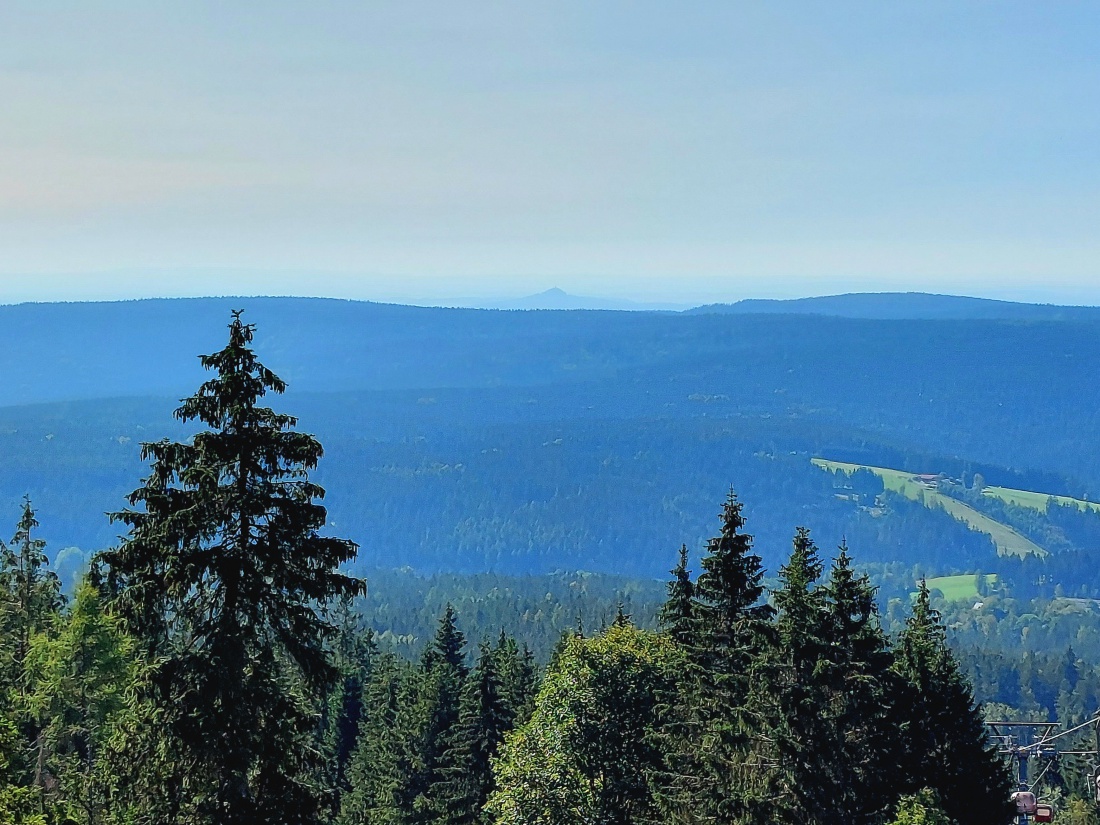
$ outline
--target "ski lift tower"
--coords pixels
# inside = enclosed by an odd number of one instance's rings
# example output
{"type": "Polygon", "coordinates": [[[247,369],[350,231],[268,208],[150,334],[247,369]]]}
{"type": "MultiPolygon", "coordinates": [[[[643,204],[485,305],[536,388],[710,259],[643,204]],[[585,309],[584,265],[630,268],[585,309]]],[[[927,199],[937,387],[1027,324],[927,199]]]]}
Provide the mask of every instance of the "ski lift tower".
{"type": "MultiPolygon", "coordinates": [[[[1016,804],[1018,825],[1029,825],[1032,817],[1036,823],[1052,822],[1054,811],[1051,805],[1039,802],[1036,795],[1040,780],[1049,768],[1059,757],[1072,755],[1091,756],[1096,760],[1100,759],[1100,712],[1088,721],[1062,732],[1056,732],[1060,724],[1052,722],[1027,722],[993,721],[986,723],[990,730],[991,740],[997,744],[999,753],[1012,761],[1018,788],[1012,795],[1012,801],[1016,804]],[[1094,743],[1091,749],[1067,749],[1068,740],[1062,738],[1090,727],[1094,730],[1094,743]],[[1034,780],[1029,782],[1028,763],[1033,758],[1046,763],[1034,780]]],[[[1100,802],[1100,766],[1094,765],[1094,772],[1090,780],[1098,802],[1100,802]]]]}

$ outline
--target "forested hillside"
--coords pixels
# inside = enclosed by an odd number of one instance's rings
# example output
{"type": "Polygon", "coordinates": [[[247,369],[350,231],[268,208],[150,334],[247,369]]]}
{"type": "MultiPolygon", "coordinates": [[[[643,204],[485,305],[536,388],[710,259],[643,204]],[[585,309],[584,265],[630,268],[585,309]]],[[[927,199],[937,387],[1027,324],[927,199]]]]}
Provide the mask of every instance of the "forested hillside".
{"type": "MultiPolygon", "coordinates": [[[[440,391],[456,412],[440,413],[440,396],[380,395],[369,405],[362,393],[285,395],[286,382],[257,359],[254,328],[233,312],[228,345],[200,360],[211,376],[173,409],[174,423],[155,423],[161,400],[91,401],[8,409],[14,453],[4,472],[41,479],[67,463],[71,484],[55,494],[82,506],[116,482],[130,489],[105,521],[119,537],[95,554],[51,547],[31,496],[19,503],[11,541],[0,546],[0,685],[9,699],[0,716],[0,819],[34,825],[329,823],[556,825],[704,822],[726,825],[828,821],[880,825],[919,822],[1002,825],[1011,817],[1009,768],[988,736],[978,699],[1003,720],[1040,717],[1075,731],[1086,728],[1100,694],[1100,644],[1091,579],[1076,580],[1063,561],[1089,552],[1094,507],[1053,499],[1027,512],[982,498],[985,472],[1004,482],[1048,477],[906,451],[854,435],[840,424],[769,415],[574,415],[542,416],[530,387],[440,391]],[[835,452],[877,449],[885,457],[946,463],[970,483],[941,474],[902,480],[1013,522],[1051,547],[1023,557],[999,556],[991,538],[868,469],[811,462],[824,433],[835,452]],[[925,582],[927,570],[973,570],[974,603],[946,595],[925,582]],[[332,471],[319,438],[298,429],[311,415],[344,463],[332,471]],[[370,493],[327,510],[341,487],[370,493]],[[720,507],[701,490],[721,484],[728,491],[720,507]],[[366,523],[376,531],[352,541],[345,530],[366,523]],[[301,402],[303,417],[264,405],[301,402]],[[485,391],[504,403],[483,418],[485,391]],[[837,549],[818,552],[814,529],[837,549]],[[128,431],[102,439],[105,422],[128,431]],[[617,572],[548,572],[565,566],[617,572]],[[417,574],[416,569],[495,572],[417,574]]],[[[1058,764],[1039,788],[1090,823],[1085,762],[1058,764]]],[[[83,529],[75,506],[61,529],[83,529]]]]}
{"type": "Polygon", "coordinates": [[[1085,497],[1099,486],[1100,465],[1094,452],[1080,449],[1080,433],[1095,431],[1098,405],[1087,354],[1100,343],[1100,325],[1082,321],[890,321],[802,316],[739,316],[604,312],[507,312],[432,309],[297,299],[223,299],[1,307],[11,343],[1,355],[6,376],[0,409],[0,501],[13,521],[23,494],[31,494],[50,545],[72,569],[118,536],[102,513],[118,507],[140,465],[140,442],[188,435],[170,412],[201,372],[194,353],[210,349],[227,307],[244,305],[257,325],[257,345],[288,384],[286,401],[329,450],[317,477],[334,492],[329,500],[333,523],[361,544],[358,569],[409,565],[420,570],[527,572],[587,569],[654,577],[666,570],[669,548],[700,550],[713,514],[713,499],[732,484],[744,494],[763,558],[771,566],[782,560],[789,524],[805,524],[830,545],[847,536],[866,561],[901,561],[931,575],[993,569],[998,563],[987,540],[944,514],[886,495],[877,500],[851,495],[846,483],[810,465],[815,455],[969,479],[979,473],[988,484],[1085,497]]]}

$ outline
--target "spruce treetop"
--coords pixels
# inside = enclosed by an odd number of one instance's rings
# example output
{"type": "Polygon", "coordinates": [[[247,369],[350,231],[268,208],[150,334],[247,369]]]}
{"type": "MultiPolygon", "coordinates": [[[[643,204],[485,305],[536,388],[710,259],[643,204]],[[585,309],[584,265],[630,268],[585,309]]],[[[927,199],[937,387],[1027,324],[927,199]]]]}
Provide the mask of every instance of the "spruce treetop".
{"type": "Polygon", "coordinates": [[[314,727],[309,702],[334,685],[338,677],[330,646],[339,629],[324,616],[325,605],[362,592],[362,582],[339,571],[358,549],[350,540],[321,535],[326,516],[323,489],[307,479],[324,451],[314,436],[294,431],[297,419],[260,405],[267,392],[282,393],[286,384],[260,362],[250,347],[255,330],[234,311],[225,348],[200,360],[214,375],[174,412],[177,419],[206,426],[188,442],[159,441],[142,445],[142,457],[151,464],[149,474],[128,498],[130,507],[111,516],[129,529],[119,546],[101,554],[112,610],[141,642],[150,663],[139,692],[161,715],[164,730],[149,734],[169,738],[163,752],[176,753],[173,770],[181,772],[168,787],[204,789],[189,798],[143,794],[159,822],[236,823],[310,820],[321,804],[319,792],[302,771],[316,756],[303,734],[314,727]]]}

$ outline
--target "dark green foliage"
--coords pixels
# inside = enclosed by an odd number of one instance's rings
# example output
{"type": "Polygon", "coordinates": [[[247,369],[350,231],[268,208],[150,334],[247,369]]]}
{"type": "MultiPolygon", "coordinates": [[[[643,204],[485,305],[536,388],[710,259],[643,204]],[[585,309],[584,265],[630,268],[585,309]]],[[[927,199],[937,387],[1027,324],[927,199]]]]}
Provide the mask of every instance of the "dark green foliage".
{"type": "Polygon", "coordinates": [[[946,643],[946,633],[938,614],[931,606],[928,588],[922,580],[911,616],[895,647],[895,670],[903,679],[904,693],[897,704],[904,744],[904,774],[914,791],[926,786],[938,793],[944,812],[961,825],[1002,825],[1011,814],[1007,799],[1012,786],[1006,769],[989,744],[981,715],[973,699],[972,693],[946,643]]]}
{"type": "Polygon", "coordinates": [[[494,787],[491,760],[497,753],[507,731],[512,729],[515,717],[498,672],[499,651],[482,644],[477,664],[465,682],[460,701],[458,718],[449,739],[449,746],[441,760],[441,786],[435,791],[442,814],[437,821],[451,825],[474,825],[491,822],[481,811],[494,787]]]}
{"type": "Polygon", "coordinates": [[[418,658],[437,631],[439,618],[448,603],[452,604],[469,638],[481,640],[498,637],[503,627],[521,648],[528,647],[538,662],[546,663],[563,632],[573,633],[579,624],[590,629],[610,624],[620,601],[642,627],[652,628],[665,591],[661,582],[586,572],[564,572],[535,576],[511,576],[498,573],[417,575],[413,570],[372,570],[367,576],[370,583],[368,595],[355,601],[364,625],[374,628],[378,644],[411,659],[418,658]]]}
{"type": "Polygon", "coordinates": [[[671,571],[673,578],[667,585],[667,599],[659,614],[659,622],[662,629],[666,632],[680,645],[686,645],[691,641],[695,617],[693,608],[695,588],[687,568],[687,546],[682,544],[677,566],[671,571]]]}
{"type": "Polygon", "coordinates": [[[349,788],[342,801],[338,821],[344,825],[363,823],[481,823],[481,808],[492,788],[491,760],[507,732],[532,713],[536,676],[532,655],[502,632],[495,646],[481,644],[477,664],[472,672],[466,667],[464,634],[458,629],[456,612],[449,604],[438,622],[437,633],[416,666],[402,665],[391,654],[381,654],[365,684],[358,740],[347,772],[349,788]]]}
{"type": "Polygon", "coordinates": [[[128,500],[135,507],[113,515],[130,529],[120,546],[101,555],[115,596],[111,606],[141,641],[149,661],[142,691],[164,735],[169,761],[139,763],[146,770],[132,789],[135,806],[150,822],[305,823],[314,821],[323,803],[314,737],[317,703],[338,677],[328,646],[337,629],[318,614],[316,605],[360,591],[361,583],[336,570],[356,554],[353,542],[321,535],[326,510],[316,502],[325,492],[305,477],[323,453],[313,436],[294,432],[295,418],[258,405],[267,391],[282,393],[286,385],[259,362],[249,346],[254,331],[234,314],[227,347],[200,360],[216,374],[178,408],[176,418],[209,426],[188,442],[145,443],[142,455],[152,463],[149,475],[128,500]]]}
{"type": "Polygon", "coordinates": [[[846,545],[841,545],[823,592],[826,601],[823,641],[827,644],[819,663],[827,693],[827,705],[821,709],[828,731],[823,750],[830,753],[827,764],[832,774],[833,798],[830,805],[831,821],[856,825],[874,822],[896,797],[897,778],[894,773],[900,754],[898,732],[889,715],[897,691],[890,669],[892,662],[886,637],[880,625],[872,586],[866,576],[854,573],[846,545]]]}
{"type": "Polygon", "coordinates": [[[33,636],[50,625],[63,602],[60,582],[57,576],[49,567],[45,542],[35,536],[34,531],[39,525],[29,498],[25,498],[15,533],[9,545],[0,540],[0,630],[7,641],[0,664],[0,689],[21,691],[19,676],[33,636]]]}
{"type": "Polygon", "coordinates": [[[492,653],[496,662],[494,668],[500,680],[500,689],[506,711],[509,729],[522,724],[528,719],[533,709],[534,700],[538,687],[538,672],[532,652],[525,644],[521,649],[514,638],[506,635],[502,629],[492,653]]]}
{"type": "Polygon", "coordinates": [[[415,772],[410,778],[410,793],[413,799],[413,822],[427,822],[442,814],[444,807],[441,791],[447,777],[446,753],[453,747],[459,715],[461,694],[468,672],[465,660],[465,638],[456,626],[456,615],[451,605],[447,605],[434,641],[425,651],[418,675],[416,706],[417,735],[413,743],[415,772]]]}
{"type": "Polygon", "coordinates": [[[759,761],[748,757],[753,745],[745,712],[753,676],[753,665],[770,644],[772,607],[760,602],[764,592],[761,559],[752,552],[752,538],[743,532],[742,505],[731,490],[723,508],[720,533],[709,541],[702,563],[703,571],[694,586],[691,632],[682,647],[684,658],[678,701],[663,711],[661,734],[667,759],[658,779],[660,802],[667,816],[698,815],[719,823],[735,822],[749,815],[756,803],[760,778],[759,761]]]}
{"type": "Polygon", "coordinates": [[[408,741],[413,735],[409,715],[410,696],[406,687],[411,678],[408,667],[397,660],[392,654],[382,653],[375,659],[363,691],[363,714],[360,721],[357,743],[348,767],[349,791],[342,797],[340,812],[337,821],[341,825],[374,825],[381,823],[395,825],[409,821],[411,802],[407,793],[408,779],[413,769],[408,753],[408,741]]]}
{"type": "Polygon", "coordinates": [[[774,609],[760,601],[764,593],[763,579],[764,573],[760,557],[752,552],[752,536],[741,532],[745,523],[742,513],[743,506],[731,489],[723,509],[720,534],[709,541],[701,564],[703,569],[694,587],[693,611],[695,626],[691,649],[710,668],[724,671],[732,675],[746,664],[751,656],[760,649],[766,639],[766,624],[774,609]]]}
{"type": "Polygon", "coordinates": [[[831,737],[824,711],[830,706],[825,670],[821,665],[828,652],[826,603],[824,592],[817,584],[823,567],[808,531],[800,527],[794,539],[791,557],[779,573],[780,588],[774,593],[774,603],[778,611],[776,626],[777,646],[770,652],[770,665],[754,688],[753,698],[767,724],[771,746],[768,751],[774,760],[777,807],[784,820],[796,823],[816,822],[833,805],[834,773],[826,763],[831,757],[828,751],[831,737]]]}
{"type": "Polygon", "coordinates": [[[338,634],[333,648],[334,662],[340,674],[335,686],[330,692],[324,704],[323,733],[330,786],[334,791],[331,804],[333,812],[340,810],[342,796],[348,789],[347,771],[358,736],[364,710],[364,693],[378,649],[372,629],[360,630],[360,616],[353,610],[351,597],[341,599],[332,617],[338,628],[338,634]]]}

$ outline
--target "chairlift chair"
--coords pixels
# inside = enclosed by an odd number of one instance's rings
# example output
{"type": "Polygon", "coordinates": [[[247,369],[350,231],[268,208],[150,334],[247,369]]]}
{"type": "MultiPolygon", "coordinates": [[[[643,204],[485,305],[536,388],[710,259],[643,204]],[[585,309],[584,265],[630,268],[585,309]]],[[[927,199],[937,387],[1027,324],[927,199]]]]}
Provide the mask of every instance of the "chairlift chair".
{"type": "Polygon", "coordinates": [[[1017,813],[1032,816],[1036,814],[1038,804],[1034,793],[1027,791],[1016,791],[1011,796],[1011,800],[1016,804],[1017,813]]]}

